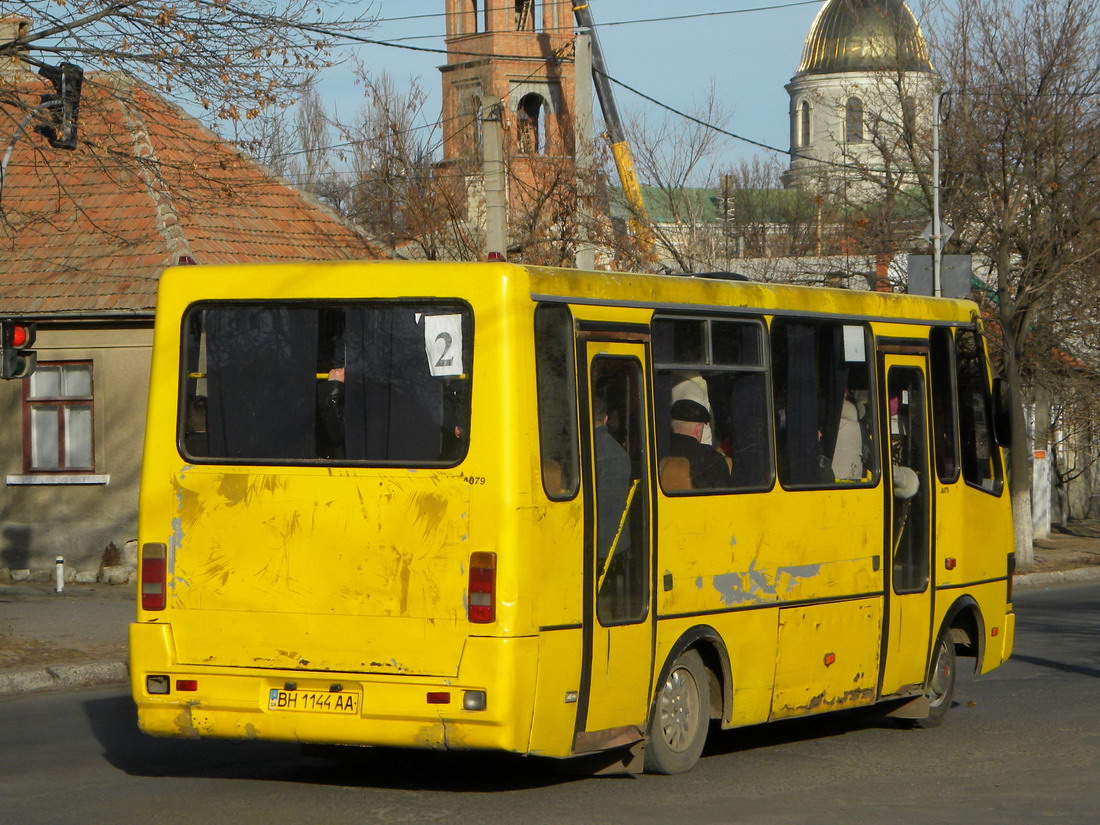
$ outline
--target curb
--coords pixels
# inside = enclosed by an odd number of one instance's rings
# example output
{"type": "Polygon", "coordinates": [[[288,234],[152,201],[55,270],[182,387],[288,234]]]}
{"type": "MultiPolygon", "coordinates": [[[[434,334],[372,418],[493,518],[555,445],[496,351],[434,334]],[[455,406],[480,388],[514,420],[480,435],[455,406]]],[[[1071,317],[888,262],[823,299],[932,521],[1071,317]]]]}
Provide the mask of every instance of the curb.
{"type": "Polygon", "coordinates": [[[1057,571],[1019,574],[1014,577],[1014,588],[1034,588],[1065,584],[1100,581],[1100,566],[1089,567],[1057,571]]]}
{"type": "Polygon", "coordinates": [[[126,683],[130,677],[127,663],[119,661],[107,661],[76,664],[59,664],[32,669],[7,672],[0,672],[0,695],[7,695],[31,692],[79,688],[126,683]]]}

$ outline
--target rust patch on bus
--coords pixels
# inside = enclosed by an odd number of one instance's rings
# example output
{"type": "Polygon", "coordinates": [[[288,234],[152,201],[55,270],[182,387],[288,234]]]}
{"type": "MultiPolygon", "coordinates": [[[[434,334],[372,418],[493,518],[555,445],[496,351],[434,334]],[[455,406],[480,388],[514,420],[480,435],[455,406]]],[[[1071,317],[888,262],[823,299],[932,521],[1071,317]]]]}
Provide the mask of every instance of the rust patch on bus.
{"type": "Polygon", "coordinates": [[[181,737],[191,739],[197,739],[201,738],[193,723],[191,712],[191,708],[194,703],[189,703],[181,707],[180,712],[174,719],[177,731],[181,737]]]}
{"type": "Polygon", "coordinates": [[[782,709],[783,717],[804,715],[873,703],[876,697],[874,688],[864,688],[846,691],[839,696],[830,698],[824,693],[820,693],[812,697],[804,704],[795,706],[785,705],[782,709]]]}

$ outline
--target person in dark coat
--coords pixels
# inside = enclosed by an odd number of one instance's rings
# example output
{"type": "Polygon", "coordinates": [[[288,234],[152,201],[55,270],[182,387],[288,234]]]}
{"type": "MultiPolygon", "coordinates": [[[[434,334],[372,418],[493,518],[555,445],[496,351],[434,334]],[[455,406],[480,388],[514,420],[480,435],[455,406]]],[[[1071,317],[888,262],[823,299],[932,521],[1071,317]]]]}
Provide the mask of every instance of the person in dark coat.
{"type": "Polygon", "coordinates": [[[724,456],[712,447],[702,444],[701,439],[705,426],[710,423],[710,415],[704,406],[695,401],[683,397],[671,406],[672,432],[669,443],[668,455],[685,457],[688,461],[693,489],[718,488],[728,488],[731,484],[729,467],[724,456]]]}
{"type": "MultiPolygon", "coordinates": [[[[606,405],[602,398],[596,397],[593,404],[593,436],[595,452],[598,531],[597,542],[597,556],[601,563],[608,555],[622,519],[632,481],[631,462],[626,450],[615,438],[607,428],[608,415],[606,405]]],[[[616,556],[630,554],[630,532],[625,528],[616,548],[616,556]]]]}

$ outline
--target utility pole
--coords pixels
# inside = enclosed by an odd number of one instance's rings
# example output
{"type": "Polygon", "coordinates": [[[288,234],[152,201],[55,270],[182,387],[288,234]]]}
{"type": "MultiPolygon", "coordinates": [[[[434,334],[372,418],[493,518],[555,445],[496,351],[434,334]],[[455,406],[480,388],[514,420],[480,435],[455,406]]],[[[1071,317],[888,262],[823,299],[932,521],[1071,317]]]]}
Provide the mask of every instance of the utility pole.
{"type": "Polygon", "coordinates": [[[507,249],[507,216],[505,194],[505,181],[502,140],[502,106],[498,98],[491,96],[483,96],[481,116],[483,127],[483,187],[486,206],[485,257],[496,254],[504,256],[507,249]]]}
{"type": "Polygon", "coordinates": [[[943,242],[940,212],[940,112],[942,97],[947,93],[938,89],[933,93],[932,108],[932,137],[933,141],[932,154],[932,182],[933,196],[932,239],[933,296],[942,297],[942,252],[943,242]]]}
{"type": "Polygon", "coordinates": [[[593,123],[592,100],[592,85],[588,80],[592,75],[591,31],[583,30],[577,33],[575,44],[575,116],[576,164],[578,207],[578,225],[575,261],[577,269],[590,270],[595,269],[595,249],[591,241],[591,229],[593,217],[592,202],[593,158],[592,145],[593,123]]]}

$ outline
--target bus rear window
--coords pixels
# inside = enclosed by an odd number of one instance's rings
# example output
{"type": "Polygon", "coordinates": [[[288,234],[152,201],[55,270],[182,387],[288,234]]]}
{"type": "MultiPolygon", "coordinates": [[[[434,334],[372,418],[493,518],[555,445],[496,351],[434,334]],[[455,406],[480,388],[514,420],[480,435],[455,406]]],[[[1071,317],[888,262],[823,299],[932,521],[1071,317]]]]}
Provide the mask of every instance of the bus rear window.
{"type": "Polygon", "coordinates": [[[186,315],[179,435],[182,455],[199,462],[231,460],[236,463],[359,463],[407,466],[448,466],[458,463],[466,453],[469,433],[472,318],[468,306],[454,302],[327,302],[199,303],[186,315]]]}

